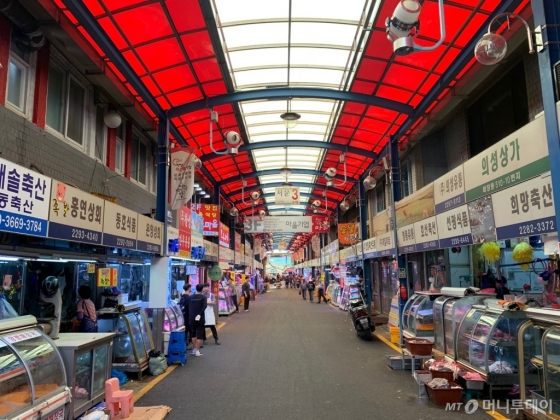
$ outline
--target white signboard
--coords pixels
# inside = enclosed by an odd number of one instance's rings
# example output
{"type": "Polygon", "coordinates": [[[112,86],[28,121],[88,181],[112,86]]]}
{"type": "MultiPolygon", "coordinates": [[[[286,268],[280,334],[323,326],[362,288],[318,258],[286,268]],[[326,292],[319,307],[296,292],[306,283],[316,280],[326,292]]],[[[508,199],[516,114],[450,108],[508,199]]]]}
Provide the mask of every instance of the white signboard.
{"type": "Polygon", "coordinates": [[[192,196],[194,191],[195,169],[194,162],[198,159],[191,148],[175,146],[171,151],[171,206],[172,210],[177,210],[188,202],[192,196]]]}
{"type": "Polygon", "coordinates": [[[153,219],[140,214],[138,214],[138,223],[137,246],[138,250],[160,254],[162,253],[163,229],[163,224],[153,219]]]}
{"type": "Polygon", "coordinates": [[[279,187],[275,189],[275,204],[280,205],[300,205],[300,191],[299,187],[279,187]]]}
{"type": "Polygon", "coordinates": [[[234,260],[235,265],[241,265],[241,254],[237,253],[235,253],[234,260]]]}
{"type": "Polygon", "coordinates": [[[540,116],[531,122],[471,159],[464,164],[466,201],[470,202],[480,197],[508,188],[549,171],[550,166],[544,116],[540,116]]]}
{"type": "Polygon", "coordinates": [[[192,235],[191,236],[191,249],[194,247],[204,247],[204,240],[202,236],[192,235]]]}
{"type": "Polygon", "coordinates": [[[71,241],[98,244],[102,244],[104,211],[104,200],[58,181],[52,179],[49,219],[48,237],[71,241]]]}
{"type": "Polygon", "coordinates": [[[376,254],[376,237],[374,237],[363,241],[363,253],[364,259],[366,259],[375,258],[376,254]]]}
{"type": "Polygon", "coordinates": [[[137,213],[113,203],[105,201],[104,208],[105,206],[103,229],[103,245],[113,247],[131,249],[137,249],[138,214],[137,213]]]}
{"type": "Polygon", "coordinates": [[[436,220],[440,245],[441,248],[447,248],[464,246],[473,244],[473,238],[471,232],[469,214],[467,205],[462,206],[436,216],[436,220]]]}
{"type": "Polygon", "coordinates": [[[4,159],[0,159],[0,230],[16,233],[43,237],[47,236],[47,230],[49,207],[49,198],[51,190],[51,179],[38,173],[13,163],[4,159]]]}
{"type": "Polygon", "coordinates": [[[557,231],[551,176],[550,172],[522,183],[492,195],[492,200],[494,204],[494,217],[496,225],[497,240],[544,234],[557,231]]]}
{"type": "Polygon", "coordinates": [[[464,169],[462,164],[434,182],[434,187],[435,209],[437,215],[453,208],[458,207],[466,203],[465,192],[465,186],[464,169]]]}
{"type": "Polygon", "coordinates": [[[394,241],[394,231],[391,231],[377,237],[377,256],[379,257],[395,255],[396,251],[394,241]]]}
{"type": "Polygon", "coordinates": [[[397,230],[398,240],[398,250],[399,254],[412,253],[416,251],[416,245],[414,223],[400,228],[397,230]]]}
{"type": "Polygon", "coordinates": [[[296,233],[305,233],[312,232],[313,225],[312,222],[312,216],[267,216],[262,220],[258,217],[247,217],[244,222],[244,227],[245,233],[277,232],[296,233]]]}
{"type": "Polygon", "coordinates": [[[416,244],[416,251],[418,252],[437,249],[439,248],[439,239],[436,219],[436,215],[427,219],[414,223],[415,236],[416,244]]]}

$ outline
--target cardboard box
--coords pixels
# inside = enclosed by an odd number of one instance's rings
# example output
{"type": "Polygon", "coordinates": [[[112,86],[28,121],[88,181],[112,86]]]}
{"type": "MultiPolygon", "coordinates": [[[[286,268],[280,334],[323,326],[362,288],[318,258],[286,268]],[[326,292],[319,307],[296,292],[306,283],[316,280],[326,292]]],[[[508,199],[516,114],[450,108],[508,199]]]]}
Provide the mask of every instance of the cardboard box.
{"type": "MultiPolygon", "coordinates": [[[[130,414],[127,420],[162,420],[168,415],[171,410],[171,408],[167,406],[158,406],[144,407],[140,407],[134,406],[134,412],[130,414]]],[[[120,413],[113,420],[121,420],[120,413]]]]}

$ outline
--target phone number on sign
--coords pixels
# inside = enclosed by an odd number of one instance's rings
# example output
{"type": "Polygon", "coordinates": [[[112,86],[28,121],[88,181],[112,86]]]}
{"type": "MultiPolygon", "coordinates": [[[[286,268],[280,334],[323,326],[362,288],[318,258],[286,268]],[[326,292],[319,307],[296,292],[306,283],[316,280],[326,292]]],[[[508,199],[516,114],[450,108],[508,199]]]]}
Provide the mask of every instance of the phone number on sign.
{"type": "Polygon", "coordinates": [[[520,235],[532,234],[533,233],[548,232],[556,230],[554,221],[550,221],[546,221],[533,223],[529,223],[524,225],[518,226],[520,235]]]}
{"type": "Polygon", "coordinates": [[[28,232],[41,232],[43,229],[43,222],[26,219],[20,217],[12,216],[8,216],[2,217],[0,214],[0,225],[10,229],[24,230],[28,232]]]}
{"type": "Polygon", "coordinates": [[[457,245],[470,244],[471,240],[471,239],[470,235],[460,236],[462,237],[452,238],[451,240],[451,244],[453,245],[457,245]]]}
{"type": "Polygon", "coordinates": [[[99,239],[99,235],[100,234],[87,231],[81,229],[77,229],[73,228],[72,231],[72,238],[79,239],[86,239],[89,241],[96,241],[96,243],[99,239]]]}
{"type": "Polygon", "coordinates": [[[134,241],[129,239],[117,238],[116,241],[117,246],[126,247],[133,247],[134,245],[134,241]]]}

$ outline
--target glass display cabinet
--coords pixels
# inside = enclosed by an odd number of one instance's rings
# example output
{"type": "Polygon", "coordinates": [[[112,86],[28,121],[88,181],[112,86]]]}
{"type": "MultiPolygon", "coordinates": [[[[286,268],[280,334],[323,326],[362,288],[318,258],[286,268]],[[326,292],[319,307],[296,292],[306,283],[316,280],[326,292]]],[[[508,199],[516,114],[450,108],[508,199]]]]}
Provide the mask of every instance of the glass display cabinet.
{"type": "Polygon", "coordinates": [[[434,321],[434,350],[444,353],[445,351],[445,345],[444,322],[444,310],[446,303],[450,303],[458,298],[447,296],[439,296],[434,302],[434,313],[433,317],[434,321]]]}
{"type": "Polygon", "coordinates": [[[105,381],[111,378],[112,348],[114,333],[61,333],[55,343],[61,354],[64,362],[68,384],[73,394],[68,408],[72,418],[76,418],[98,403],[105,399],[105,381]]]}
{"type": "Polygon", "coordinates": [[[464,317],[457,332],[456,347],[457,362],[468,370],[472,370],[481,374],[490,387],[490,394],[492,398],[492,391],[501,388],[505,389],[510,388],[514,384],[519,384],[519,369],[517,343],[517,334],[520,327],[527,322],[527,314],[523,311],[509,311],[500,307],[495,299],[487,299],[484,305],[473,305],[464,317]]]}
{"type": "Polygon", "coordinates": [[[338,305],[341,310],[347,310],[349,306],[349,302],[352,296],[354,296],[357,292],[359,296],[359,285],[352,283],[346,283],[340,292],[339,305],[338,305]]]}
{"type": "Polygon", "coordinates": [[[236,309],[233,303],[230,290],[227,288],[220,287],[218,295],[219,307],[219,315],[230,316],[236,309]]]}
{"type": "MultiPolygon", "coordinates": [[[[148,353],[155,348],[147,315],[141,308],[135,308],[123,313],[118,313],[110,314],[106,312],[100,312],[100,316],[98,320],[99,332],[114,332],[116,335],[113,340],[112,364],[113,368],[125,372],[136,373],[141,380],[142,372],[148,368],[148,353]]],[[[173,319],[175,319],[173,312],[170,310],[173,315],[173,319]]]]}
{"type": "Polygon", "coordinates": [[[67,415],[67,406],[71,398],[71,393],[67,386],[67,377],[62,358],[54,342],[38,327],[36,318],[32,316],[23,316],[0,321],[0,417],[14,419],[51,418],[55,417],[62,419],[67,415]]]}
{"type": "Polygon", "coordinates": [[[441,296],[441,293],[421,292],[417,292],[408,300],[404,308],[402,316],[403,333],[405,337],[412,338],[416,337],[434,340],[434,303],[437,298],[441,296]]]}
{"type": "Polygon", "coordinates": [[[520,369],[520,392],[526,417],[542,420],[560,419],[560,311],[548,308],[530,308],[525,311],[530,320],[520,328],[517,336],[518,342],[523,344],[519,346],[518,365],[523,365],[525,369],[520,369]]]}
{"type": "Polygon", "coordinates": [[[170,338],[170,333],[174,331],[185,331],[185,321],[181,309],[175,301],[171,301],[171,307],[162,309],[146,309],[147,318],[153,332],[153,340],[155,345],[151,348],[161,351],[166,355],[170,338]]]}
{"type": "Polygon", "coordinates": [[[333,305],[338,306],[338,301],[340,293],[340,289],[341,289],[339,284],[335,282],[331,282],[333,283],[330,283],[327,289],[327,292],[328,298],[333,305]]]}

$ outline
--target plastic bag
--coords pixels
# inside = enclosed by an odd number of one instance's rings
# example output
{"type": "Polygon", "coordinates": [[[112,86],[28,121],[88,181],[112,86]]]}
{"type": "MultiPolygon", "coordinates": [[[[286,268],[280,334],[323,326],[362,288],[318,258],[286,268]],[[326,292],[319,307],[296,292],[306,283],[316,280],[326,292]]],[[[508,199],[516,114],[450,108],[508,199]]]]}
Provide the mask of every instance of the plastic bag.
{"type": "Polygon", "coordinates": [[[2,298],[0,298],[0,319],[5,319],[17,317],[19,316],[18,314],[12,306],[6,299],[2,294],[2,298]]]}
{"type": "Polygon", "coordinates": [[[168,366],[166,357],[162,355],[161,355],[157,357],[151,357],[149,360],[149,366],[150,372],[153,376],[157,376],[163,373],[167,370],[168,366]]]}
{"type": "Polygon", "coordinates": [[[82,417],[82,420],[107,420],[108,418],[108,416],[102,411],[94,411],[82,417]]]}
{"type": "Polygon", "coordinates": [[[444,378],[435,378],[431,381],[427,385],[434,389],[446,389],[450,388],[450,386],[448,380],[444,378]]]}
{"type": "Polygon", "coordinates": [[[112,369],[111,372],[111,378],[117,378],[119,381],[119,386],[123,386],[128,380],[128,379],[125,373],[117,370],[116,369],[112,369]]]}

